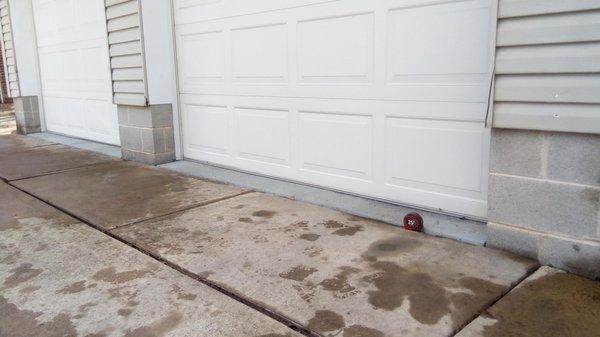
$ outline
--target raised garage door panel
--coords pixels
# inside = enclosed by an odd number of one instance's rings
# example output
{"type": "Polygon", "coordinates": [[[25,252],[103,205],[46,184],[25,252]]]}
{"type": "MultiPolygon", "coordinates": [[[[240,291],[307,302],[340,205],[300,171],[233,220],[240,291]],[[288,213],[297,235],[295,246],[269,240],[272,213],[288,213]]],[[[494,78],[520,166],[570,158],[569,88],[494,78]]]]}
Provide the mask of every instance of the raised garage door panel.
{"type": "Polygon", "coordinates": [[[118,124],[116,105],[112,104],[112,95],[103,0],[34,0],[33,5],[37,37],[46,126],[48,130],[77,137],[113,144],[119,144],[118,124]]]}
{"type": "Polygon", "coordinates": [[[249,171],[327,187],[389,201],[485,218],[489,132],[484,126],[489,91],[492,15],[491,0],[451,1],[412,0],[335,1],[297,0],[293,1],[177,0],[175,11],[185,157],[249,171]]]}

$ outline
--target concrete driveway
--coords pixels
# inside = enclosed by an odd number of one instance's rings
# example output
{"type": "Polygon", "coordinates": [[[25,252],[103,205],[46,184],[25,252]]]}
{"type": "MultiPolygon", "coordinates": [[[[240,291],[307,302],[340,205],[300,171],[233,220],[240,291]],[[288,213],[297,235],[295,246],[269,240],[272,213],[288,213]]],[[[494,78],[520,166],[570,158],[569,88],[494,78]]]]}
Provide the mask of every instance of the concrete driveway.
{"type": "Polygon", "coordinates": [[[160,169],[122,161],[94,153],[12,135],[0,138],[0,236],[0,336],[330,336],[353,337],[411,336],[596,336],[600,328],[600,283],[546,268],[538,269],[538,263],[499,251],[406,231],[390,225],[301,202],[180,175],[160,169]],[[545,327],[552,320],[552,329],[545,327]]]}

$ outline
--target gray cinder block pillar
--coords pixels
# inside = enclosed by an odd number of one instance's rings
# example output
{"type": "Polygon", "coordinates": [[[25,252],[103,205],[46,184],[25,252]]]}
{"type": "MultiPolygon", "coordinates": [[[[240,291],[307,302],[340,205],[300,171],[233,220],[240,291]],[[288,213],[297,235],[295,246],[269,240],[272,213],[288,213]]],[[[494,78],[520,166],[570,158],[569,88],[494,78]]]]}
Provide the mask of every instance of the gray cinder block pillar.
{"type": "Polygon", "coordinates": [[[537,259],[543,264],[549,265],[592,278],[600,278],[600,135],[544,131],[493,129],[492,136],[489,193],[489,206],[487,232],[487,245],[537,259]]]}
{"type": "Polygon", "coordinates": [[[28,134],[41,132],[41,126],[39,110],[38,97],[36,96],[23,96],[19,97],[13,98],[17,129],[18,134],[28,134]]]}
{"type": "Polygon", "coordinates": [[[167,163],[175,160],[175,153],[172,104],[160,104],[140,107],[132,106],[118,105],[119,127],[122,152],[122,158],[126,160],[130,160],[152,165],[157,165],[167,163]]]}

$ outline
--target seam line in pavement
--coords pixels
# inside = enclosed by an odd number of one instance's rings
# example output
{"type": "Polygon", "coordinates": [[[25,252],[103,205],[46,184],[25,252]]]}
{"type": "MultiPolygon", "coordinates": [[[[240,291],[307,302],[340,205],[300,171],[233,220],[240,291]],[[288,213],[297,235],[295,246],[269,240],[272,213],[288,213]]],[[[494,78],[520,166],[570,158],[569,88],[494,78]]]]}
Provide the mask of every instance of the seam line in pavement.
{"type": "Polygon", "coordinates": [[[450,336],[452,337],[455,336],[490,308],[507,295],[514,289],[521,284],[539,269],[541,266],[538,264],[537,266],[526,271],[514,284],[510,286],[500,295],[495,299],[487,306],[476,313],[462,325],[454,330],[450,336]]]}
{"type": "MultiPolygon", "coordinates": [[[[6,183],[18,190],[70,216],[84,224],[124,244],[132,248],[174,270],[207,286],[232,299],[286,326],[290,329],[303,335],[309,337],[323,337],[323,336],[306,328],[301,324],[281,314],[267,308],[233,291],[227,289],[198,275],[163,258],[110,232],[110,230],[104,229],[94,224],[59,206],[52,204],[21,188],[8,181],[6,183]]],[[[254,192],[248,190],[246,193],[235,195],[237,196],[254,192]]]]}
{"type": "Polygon", "coordinates": [[[100,166],[108,164],[114,164],[110,162],[97,162],[99,163],[86,164],[81,166],[60,170],[40,174],[16,179],[7,179],[4,181],[16,182],[24,180],[47,176],[69,172],[74,171],[80,169],[84,169],[95,166],[100,166]]]}
{"type": "Polygon", "coordinates": [[[192,209],[201,207],[236,198],[237,197],[253,193],[256,192],[252,190],[248,190],[240,193],[211,200],[199,203],[192,205],[170,212],[163,214],[150,217],[143,219],[136,220],[132,222],[116,226],[105,230],[110,231],[124,228],[130,226],[139,224],[147,221],[154,220],[164,217],[188,211],[192,209]]]}

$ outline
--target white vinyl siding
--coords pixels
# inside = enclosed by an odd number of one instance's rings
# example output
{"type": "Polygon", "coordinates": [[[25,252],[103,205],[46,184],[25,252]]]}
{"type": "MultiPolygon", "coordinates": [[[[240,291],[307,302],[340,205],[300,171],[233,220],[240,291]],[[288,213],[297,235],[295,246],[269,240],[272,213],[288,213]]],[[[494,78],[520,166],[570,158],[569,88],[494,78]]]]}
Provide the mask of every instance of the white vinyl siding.
{"type": "Polygon", "coordinates": [[[518,0],[500,0],[497,39],[494,126],[502,128],[532,129],[554,131],[600,133],[600,1],[518,0]]]}
{"type": "Polygon", "coordinates": [[[145,106],[147,102],[147,92],[145,78],[141,24],[138,0],[105,0],[110,60],[112,79],[113,99],[115,104],[145,106]]]}
{"type": "Polygon", "coordinates": [[[8,0],[0,0],[0,10],[1,32],[2,37],[1,42],[2,43],[6,80],[8,91],[10,97],[19,97],[20,94],[17,71],[12,34],[10,14],[8,3],[8,0]]]}

